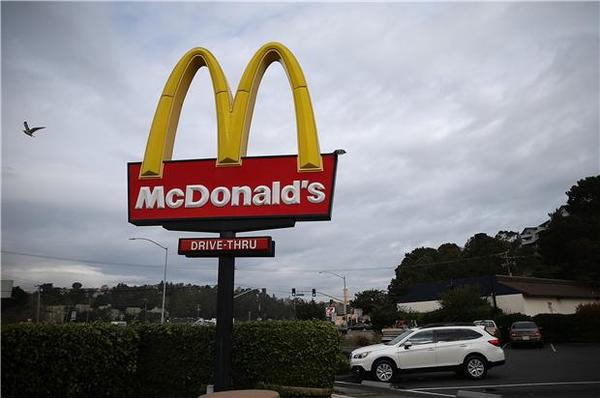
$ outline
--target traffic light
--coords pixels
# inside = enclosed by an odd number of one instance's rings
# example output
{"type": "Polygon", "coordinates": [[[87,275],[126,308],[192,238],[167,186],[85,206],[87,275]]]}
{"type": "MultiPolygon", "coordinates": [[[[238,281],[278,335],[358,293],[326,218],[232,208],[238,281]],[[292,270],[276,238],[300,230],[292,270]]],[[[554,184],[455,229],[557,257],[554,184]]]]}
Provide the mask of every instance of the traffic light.
{"type": "Polygon", "coordinates": [[[292,296],[296,296],[296,289],[294,288],[292,288],[292,296]]]}
{"type": "Polygon", "coordinates": [[[316,297],[316,290],[314,287],[312,290],[312,297],[316,297]]]}

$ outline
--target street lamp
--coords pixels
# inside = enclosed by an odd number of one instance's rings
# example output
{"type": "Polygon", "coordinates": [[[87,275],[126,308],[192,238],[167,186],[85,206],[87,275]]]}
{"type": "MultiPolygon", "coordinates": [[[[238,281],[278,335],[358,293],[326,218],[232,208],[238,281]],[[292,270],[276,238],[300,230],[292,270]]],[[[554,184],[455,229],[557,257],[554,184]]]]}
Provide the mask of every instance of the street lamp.
{"type": "Polygon", "coordinates": [[[163,246],[155,241],[147,238],[141,238],[133,237],[128,240],[144,240],[152,243],[156,245],[165,250],[165,257],[163,277],[163,290],[162,299],[161,320],[161,324],[164,324],[165,312],[166,287],[166,275],[167,267],[168,251],[168,247],[163,246]]]}
{"type": "Polygon", "coordinates": [[[333,275],[342,279],[344,284],[343,291],[343,300],[344,318],[346,328],[348,326],[347,321],[347,305],[348,297],[346,283],[346,277],[333,272],[327,271],[320,271],[317,273],[321,274],[325,273],[333,275]]]}

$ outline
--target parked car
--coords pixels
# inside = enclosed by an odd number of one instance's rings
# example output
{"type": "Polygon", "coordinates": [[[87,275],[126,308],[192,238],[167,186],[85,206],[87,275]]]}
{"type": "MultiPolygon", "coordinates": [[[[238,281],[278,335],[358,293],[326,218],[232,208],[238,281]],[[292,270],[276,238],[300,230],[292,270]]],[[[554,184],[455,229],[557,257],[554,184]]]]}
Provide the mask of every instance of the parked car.
{"type": "Polygon", "coordinates": [[[497,326],[493,320],[477,320],[473,322],[473,323],[478,326],[482,326],[488,333],[494,336],[499,337],[499,330],[497,326]]]}
{"type": "Polygon", "coordinates": [[[407,329],[391,341],[383,344],[371,345],[354,350],[350,357],[352,371],[357,377],[364,378],[370,373],[378,380],[382,382],[388,382],[401,373],[431,371],[452,370],[473,379],[481,379],[485,377],[489,368],[505,364],[505,356],[498,338],[494,337],[478,326],[437,326],[412,329],[407,329]]]}
{"type": "Polygon", "coordinates": [[[368,323],[358,323],[353,325],[349,328],[352,330],[361,331],[372,330],[372,324],[368,323]]]}
{"type": "Polygon", "coordinates": [[[539,346],[543,346],[543,338],[540,327],[536,323],[532,321],[519,321],[512,324],[509,330],[509,338],[512,347],[518,344],[534,344],[539,346]]]}

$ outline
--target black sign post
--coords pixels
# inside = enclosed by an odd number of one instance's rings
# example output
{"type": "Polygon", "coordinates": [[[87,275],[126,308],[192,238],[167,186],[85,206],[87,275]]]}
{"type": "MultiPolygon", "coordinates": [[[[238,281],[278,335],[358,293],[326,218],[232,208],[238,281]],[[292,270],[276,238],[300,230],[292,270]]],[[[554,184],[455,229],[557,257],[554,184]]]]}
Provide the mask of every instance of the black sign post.
{"type": "MultiPolygon", "coordinates": [[[[232,345],[233,311],[234,280],[235,264],[235,256],[219,256],[218,280],[217,303],[216,347],[215,370],[215,381],[214,392],[229,390],[231,383],[231,357],[232,345]]],[[[235,232],[220,232],[220,238],[235,238],[235,232]]]]}

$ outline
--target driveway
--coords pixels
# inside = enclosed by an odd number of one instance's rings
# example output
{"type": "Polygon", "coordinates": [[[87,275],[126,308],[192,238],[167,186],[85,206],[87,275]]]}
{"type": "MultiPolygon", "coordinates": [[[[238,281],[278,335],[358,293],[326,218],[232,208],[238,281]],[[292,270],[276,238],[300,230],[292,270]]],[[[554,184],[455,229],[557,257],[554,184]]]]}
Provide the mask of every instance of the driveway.
{"type": "Polygon", "coordinates": [[[475,381],[457,377],[453,372],[431,373],[419,373],[402,376],[390,385],[365,380],[362,385],[353,383],[347,379],[341,378],[336,385],[345,396],[361,396],[361,391],[357,391],[355,395],[351,391],[342,389],[366,388],[365,383],[372,387],[362,394],[372,395],[374,389],[379,389],[377,396],[386,396],[391,393],[408,396],[437,396],[456,397],[459,391],[478,392],[508,397],[600,397],[600,345],[547,344],[542,348],[518,348],[504,347],[507,361],[505,365],[491,369],[485,380],[475,381]]]}

